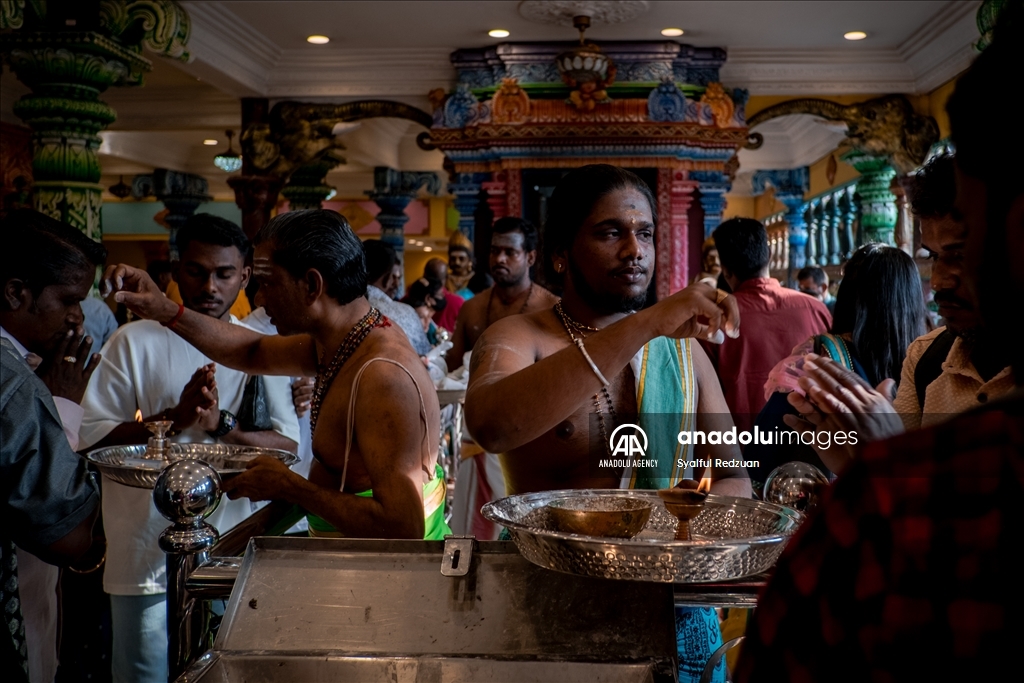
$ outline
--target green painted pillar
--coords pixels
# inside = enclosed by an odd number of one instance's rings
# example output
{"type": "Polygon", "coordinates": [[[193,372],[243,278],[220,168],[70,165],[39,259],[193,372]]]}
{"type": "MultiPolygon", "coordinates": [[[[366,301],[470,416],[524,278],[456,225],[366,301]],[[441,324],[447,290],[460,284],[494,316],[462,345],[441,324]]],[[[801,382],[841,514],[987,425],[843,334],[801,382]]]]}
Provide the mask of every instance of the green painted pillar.
{"type": "Polygon", "coordinates": [[[897,212],[896,197],[890,190],[891,183],[896,174],[896,169],[892,166],[887,158],[871,156],[855,149],[842,155],[842,160],[852,165],[861,175],[856,184],[856,193],[859,199],[860,215],[859,245],[871,242],[880,242],[894,246],[894,232],[897,222],[897,212]]]}
{"type": "Polygon", "coordinates": [[[99,133],[117,119],[114,110],[99,97],[110,86],[141,85],[143,73],[151,69],[151,62],[140,54],[143,45],[154,51],[187,60],[184,46],[189,34],[188,16],[176,3],[165,0],[108,0],[81,3],[7,2],[0,4],[0,24],[13,31],[4,35],[2,53],[18,79],[32,90],[13,105],[13,110],[33,131],[34,206],[40,211],[76,227],[94,239],[101,239],[102,188],[99,184],[101,169],[97,154],[101,143],[99,133]]]}

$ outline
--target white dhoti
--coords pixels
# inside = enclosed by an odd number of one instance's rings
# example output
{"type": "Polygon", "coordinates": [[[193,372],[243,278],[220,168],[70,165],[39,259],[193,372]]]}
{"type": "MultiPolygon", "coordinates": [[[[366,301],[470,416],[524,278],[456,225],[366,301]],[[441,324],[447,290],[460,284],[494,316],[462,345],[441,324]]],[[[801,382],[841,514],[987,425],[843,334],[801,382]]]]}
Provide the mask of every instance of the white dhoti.
{"type": "Polygon", "coordinates": [[[485,519],[479,511],[487,503],[505,497],[505,484],[498,455],[484,452],[475,443],[462,442],[463,456],[475,452],[473,456],[464,457],[459,464],[455,485],[450,524],[453,533],[457,535],[472,535],[479,540],[496,540],[501,531],[501,527],[485,519]]]}

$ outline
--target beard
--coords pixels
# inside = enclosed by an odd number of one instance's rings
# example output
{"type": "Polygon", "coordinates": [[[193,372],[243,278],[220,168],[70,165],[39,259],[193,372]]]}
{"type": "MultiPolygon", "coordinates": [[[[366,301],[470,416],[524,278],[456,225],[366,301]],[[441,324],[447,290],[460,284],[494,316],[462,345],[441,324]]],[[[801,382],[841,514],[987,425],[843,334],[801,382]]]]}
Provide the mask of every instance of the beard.
{"type": "Polygon", "coordinates": [[[492,272],[492,276],[494,280],[495,285],[499,287],[508,287],[513,286],[521,282],[528,273],[528,270],[524,270],[520,272],[507,271],[506,273],[498,275],[492,272]]]}
{"type": "Polygon", "coordinates": [[[573,261],[569,259],[568,266],[568,271],[573,283],[574,288],[581,298],[591,309],[603,313],[630,313],[640,309],[646,302],[647,297],[646,284],[643,293],[636,295],[603,294],[596,291],[587,281],[583,273],[573,261]]]}

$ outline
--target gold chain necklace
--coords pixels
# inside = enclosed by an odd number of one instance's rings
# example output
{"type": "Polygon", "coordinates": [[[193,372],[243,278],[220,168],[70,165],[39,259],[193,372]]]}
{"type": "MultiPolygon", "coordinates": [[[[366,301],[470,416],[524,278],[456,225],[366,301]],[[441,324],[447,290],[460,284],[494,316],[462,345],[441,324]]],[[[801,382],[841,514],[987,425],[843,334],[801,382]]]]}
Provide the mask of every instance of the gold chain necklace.
{"type": "MultiPolygon", "coordinates": [[[[593,396],[595,410],[598,417],[600,435],[607,451],[611,456],[611,448],[608,438],[605,416],[602,410],[601,401],[602,395],[611,419],[615,419],[615,411],[611,396],[607,386],[602,386],[600,392],[593,396]]],[[[573,344],[576,344],[579,339],[577,333],[584,337],[587,332],[598,332],[598,328],[584,325],[573,319],[564,311],[561,301],[555,304],[554,309],[573,344]]]]}
{"type": "Polygon", "coordinates": [[[346,361],[350,358],[365,339],[373,328],[380,326],[384,317],[378,309],[371,307],[370,311],[358,322],[347,335],[336,352],[330,364],[325,368],[323,364],[324,356],[317,361],[317,372],[311,406],[311,434],[315,434],[318,419],[323,400],[335,378],[346,361]]]}

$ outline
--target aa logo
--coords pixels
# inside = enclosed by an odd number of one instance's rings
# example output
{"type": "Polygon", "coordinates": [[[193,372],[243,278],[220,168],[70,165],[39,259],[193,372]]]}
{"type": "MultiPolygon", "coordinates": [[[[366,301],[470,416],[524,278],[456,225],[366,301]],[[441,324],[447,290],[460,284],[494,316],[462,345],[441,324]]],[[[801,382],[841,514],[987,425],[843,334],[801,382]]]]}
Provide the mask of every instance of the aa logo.
{"type": "Polygon", "coordinates": [[[624,456],[630,458],[645,456],[648,446],[648,437],[642,428],[634,424],[626,423],[615,428],[609,439],[609,444],[612,456],[624,456]]]}

